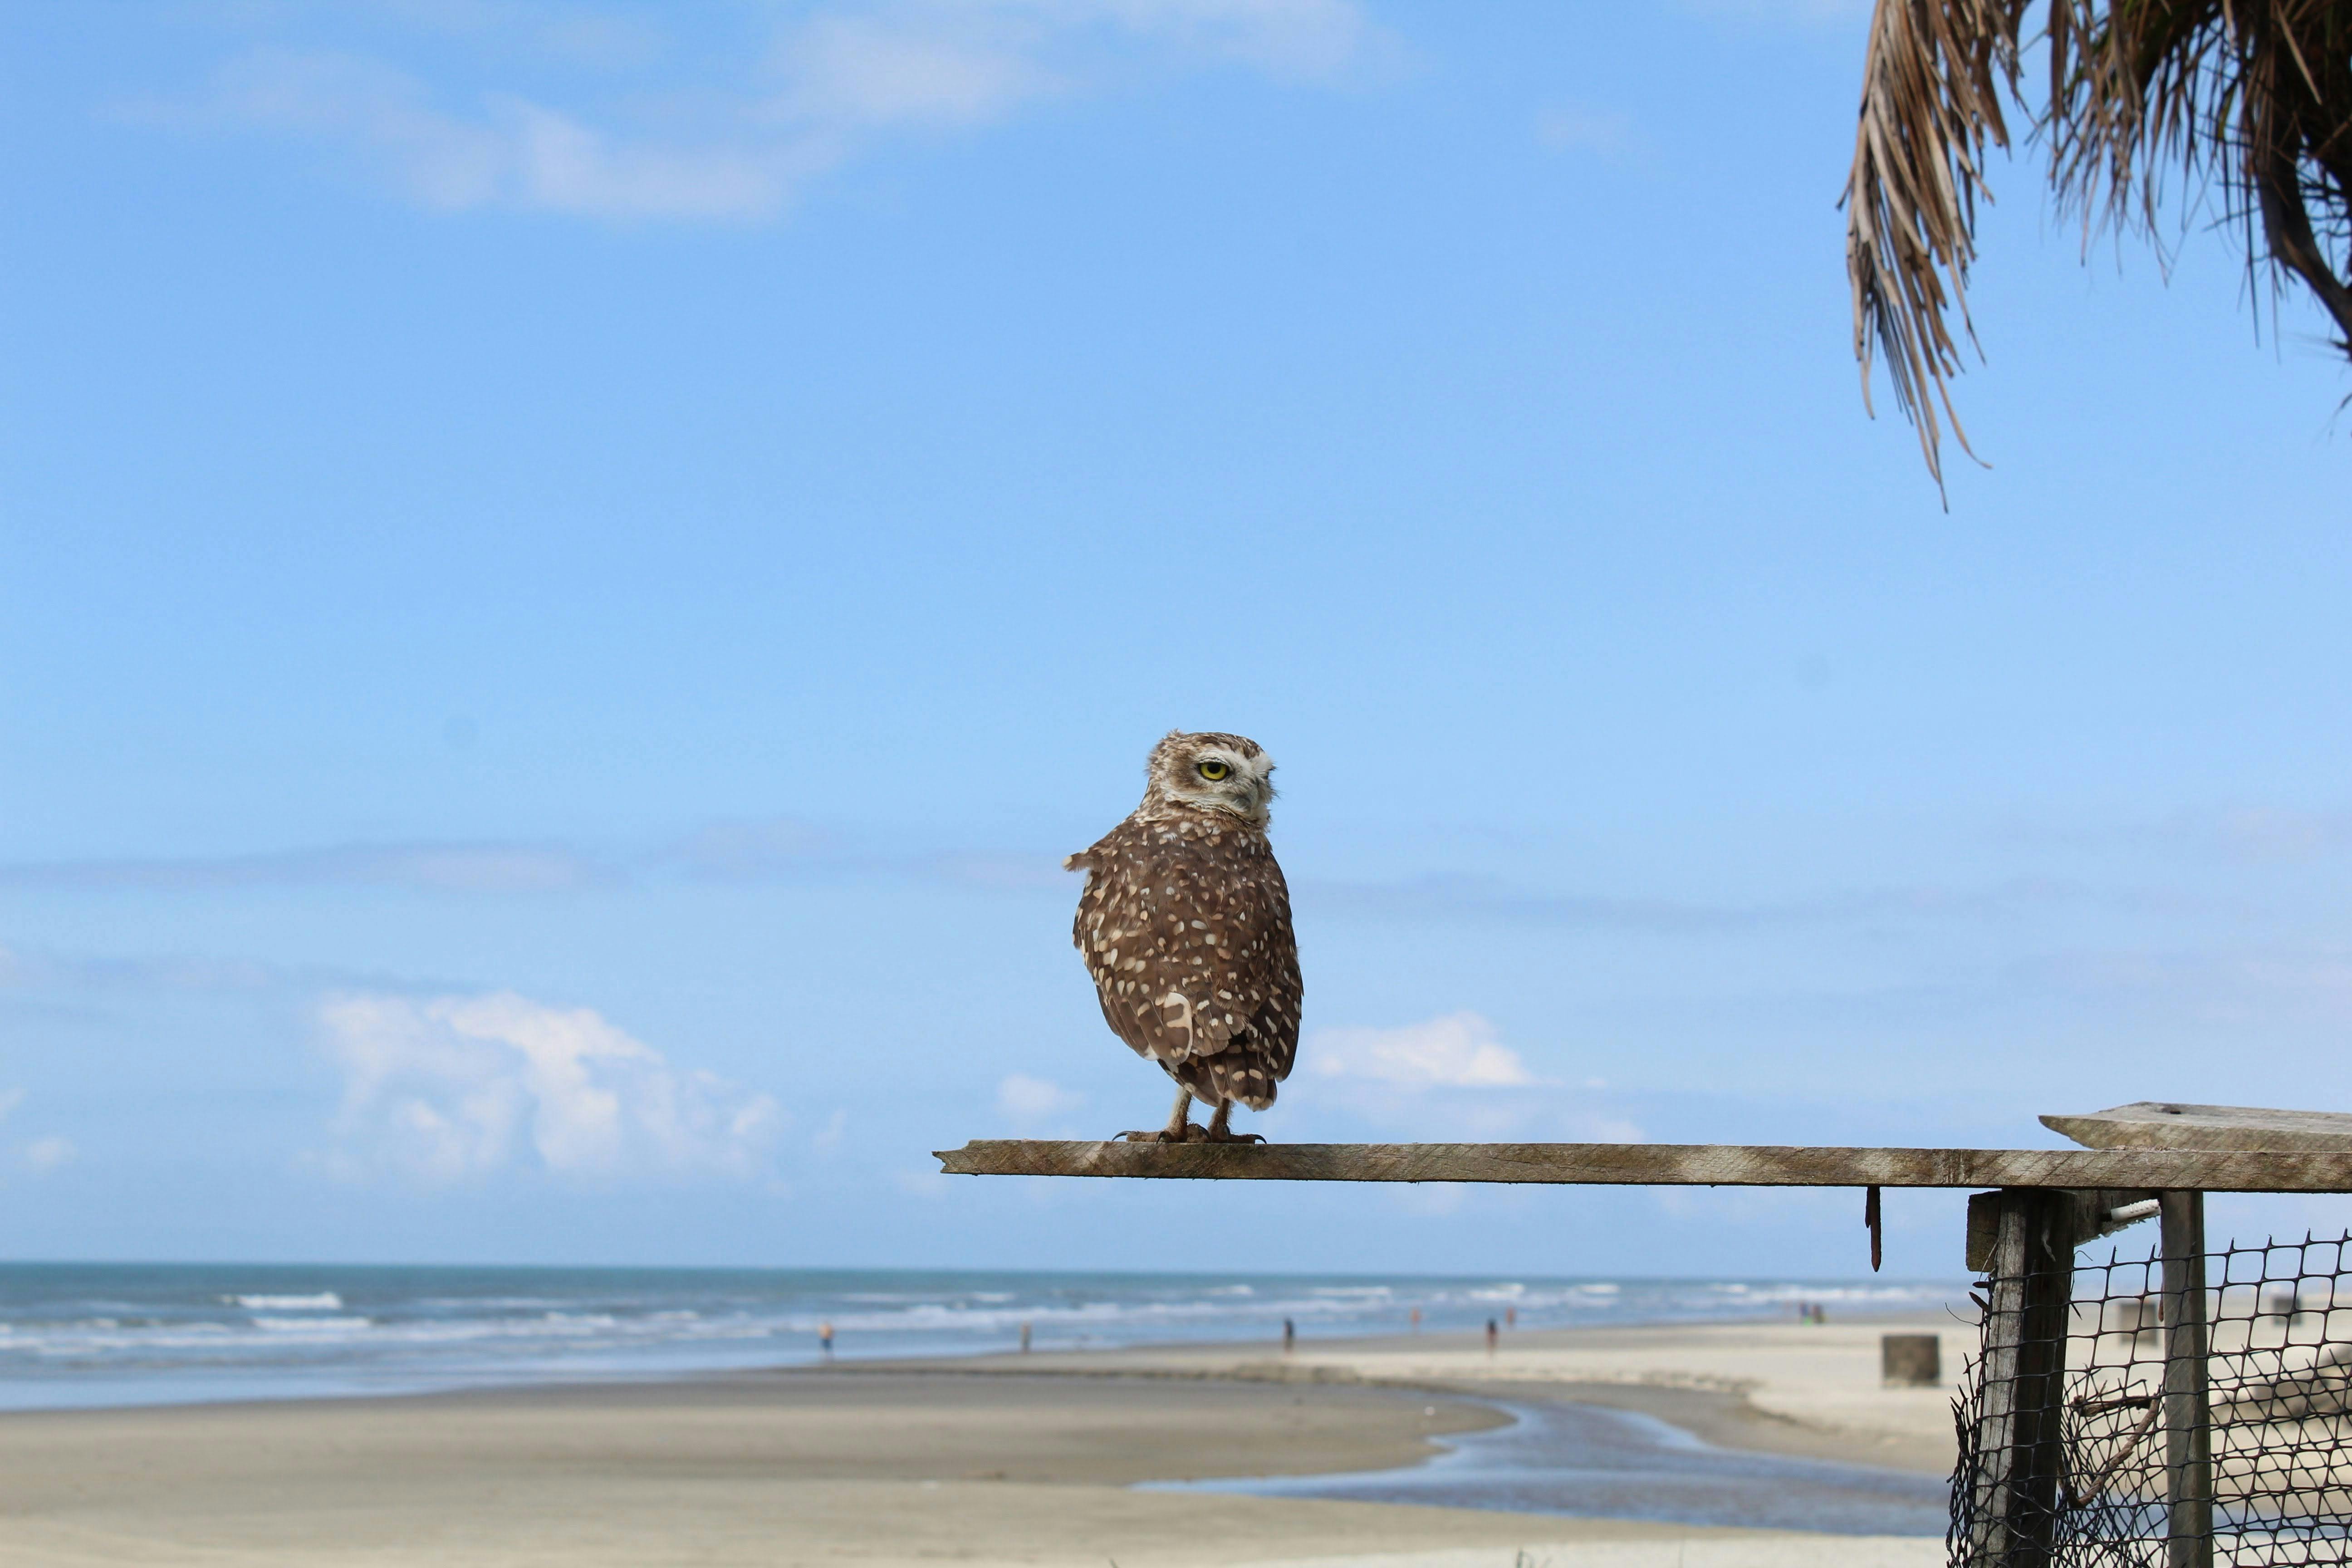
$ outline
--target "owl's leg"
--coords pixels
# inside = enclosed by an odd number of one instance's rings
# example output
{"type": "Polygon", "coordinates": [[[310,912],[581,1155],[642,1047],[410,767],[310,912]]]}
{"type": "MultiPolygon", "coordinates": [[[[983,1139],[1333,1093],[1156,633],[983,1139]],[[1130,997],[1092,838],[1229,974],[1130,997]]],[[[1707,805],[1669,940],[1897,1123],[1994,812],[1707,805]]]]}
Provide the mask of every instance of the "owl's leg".
{"type": "Polygon", "coordinates": [[[1189,1113],[1193,1096],[1189,1089],[1179,1087],[1169,1123],[1165,1129],[1158,1131],[1128,1131],[1118,1135],[1121,1139],[1130,1142],[1183,1142],[1196,1140],[1202,1131],[1190,1123],[1189,1113]]]}
{"type": "Polygon", "coordinates": [[[1213,1142],[1265,1142],[1264,1136],[1256,1134],[1237,1134],[1231,1131],[1229,1124],[1234,1102],[1228,1099],[1219,1102],[1206,1134],[1207,1140],[1213,1142]]]}

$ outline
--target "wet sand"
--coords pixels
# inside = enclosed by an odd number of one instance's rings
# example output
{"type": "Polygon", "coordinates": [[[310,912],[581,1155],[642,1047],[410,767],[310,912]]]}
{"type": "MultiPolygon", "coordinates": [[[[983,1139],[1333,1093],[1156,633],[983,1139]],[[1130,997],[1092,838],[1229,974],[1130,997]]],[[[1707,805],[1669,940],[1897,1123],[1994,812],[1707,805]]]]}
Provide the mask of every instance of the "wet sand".
{"type": "Polygon", "coordinates": [[[1943,1536],[1948,1525],[1948,1483],[1944,1478],[1717,1447],[1664,1422],[1635,1413],[1586,1404],[1528,1399],[1504,1404],[1511,1426],[1448,1439],[1448,1453],[1403,1468],[1305,1476],[1232,1478],[1195,1483],[1150,1483],[1157,1489],[1178,1489],[1245,1495],[1478,1508],[1586,1519],[1632,1519],[1667,1524],[1785,1530],[1843,1535],[1943,1536]]]}
{"type": "Polygon", "coordinates": [[[1505,1333],[1490,1355],[1480,1334],[1452,1333],[1301,1341],[1289,1356],[1268,1345],[1193,1344],[1027,1356],[1004,1354],[954,1361],[868,1364],[877,1373],[898,1366],[982,1375],[997,1373],[1113,1374],[1398,1386],[1496,1398],[1582,1403],[1631,1411],[1671,1423],[1716,1446],[1948,1477],[1958,1456],[1950,1405],[1962,1357],[1976,1346],[1976,1327],[1937,1311],[1850,1317],[1827,1325],[1778,1321],[1530,1331],[1505,1333]],[[1888,1332],[1939,1334],[1943,1380],[1934,1387],[1885,1387],[1880,1381],[1880,1337],[1888,1332]]]}
{"type": "MultiPolygon", "coordinates": [[[[1433,1386],[1382,1387],[1339,1360],[1267,1363],[1264,1350],[1221,1348],[1203,1365],[1193,1350],[735,1374],[672,1381],[383,1398],[0,1415],[0,1562],[66,1568],[196,1563],[236,1568],[318,1563],[384,1565],[860,1564],[890,1568],[940,1562],[1139,1568],[1343,1562],[1367,1568],[1508,1568],[1518,1552],[1604,1568],[1763,1568],[1782,1563],[1924,1568],[1942,1557],[1936,1540],[1762,1531],[1391,1502],[1133,1489],[1134,1482],[1393,1470],[1436,1453],[1433,1439],[1495,1426],[1496,1413],[1433,1386]]],[[[1717,1437],[1745,1430],[1739,1391],[1639,1378],[1607,1384],[1625,1399],[1681,1400],[1685,1425],[1715,1421],[1717,1437]]],[[[1464,1352],[1431,1339],[1404,1352],[1444,1367],[1464,1352]]],[[[1582,1385],[1548,1374],[1532,1379],[1552,1398],[1582,1385]]]]}

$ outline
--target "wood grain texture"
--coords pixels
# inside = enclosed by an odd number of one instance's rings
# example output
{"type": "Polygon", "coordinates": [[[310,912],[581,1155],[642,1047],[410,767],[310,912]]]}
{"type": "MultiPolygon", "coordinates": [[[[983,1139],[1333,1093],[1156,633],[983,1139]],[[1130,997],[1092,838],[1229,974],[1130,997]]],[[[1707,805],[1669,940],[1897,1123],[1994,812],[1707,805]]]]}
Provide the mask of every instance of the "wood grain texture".
{"type": "Polygon", "coordinates": [[[2213,1568],[2213,1487],[2209,1379],[2208,1289],[2203,1194],[2174,1191],[2162,1194],[2163,1321],[2167,1326],[2164,1389],[2168,1505],[2167,1568],[2213,1568]]]}
{"type": "Polygon", "coordinates": [[[2352,1152],[2352,1114],[2149,1101],[2078,1115],[2042,1115],[2040,1121],[2084,1146],[2095,1149],[2171,1149],[2176,1150],[2352,1152]]]}
{"type": "Polygon", "coordinates": [[[2073,1193],[2012,1188],[1971,1200],[1971,1210],[1989,1207],[1993,1226],[1982,1360],[1978,1373],[1972,1495],[1964,1561],[1969,1568],[2043,1568],[2049,1562],[2065,1458],[2062,1415],[2073,1257],[2073,1193]]]}
{"type": "MultiPolygon", "coordinates": [[[[2142,1189],[2055,1190],[2062,1204],[2053,1222],[2073,1247],[2116,1233],[2153,1216],[2153,1213],[2117,1222],[2115,1211],[2157,1195],[2142,1189]]],[[[2003,1201],[2012,1188],[1972,1194],[1967,1207],[1965,1264],[1972,1273],[1989,1273],[1994,1271],[1993,1254],[2003,1201]]]]}
{"type": "Polygon", "coordinates": [[[1242,1180],[1494,1183],[1644,1185],[1859,1186],[1975,1188],[2011,1186],[2352,1194],[2352,1152],[2048,1151],[1707,1145],[1513,1143],[1318,1144],[1180,1144],[1029,1141],[975,1141],[960,1149],[938,1152],[945,1173],[1242,1180]]]}

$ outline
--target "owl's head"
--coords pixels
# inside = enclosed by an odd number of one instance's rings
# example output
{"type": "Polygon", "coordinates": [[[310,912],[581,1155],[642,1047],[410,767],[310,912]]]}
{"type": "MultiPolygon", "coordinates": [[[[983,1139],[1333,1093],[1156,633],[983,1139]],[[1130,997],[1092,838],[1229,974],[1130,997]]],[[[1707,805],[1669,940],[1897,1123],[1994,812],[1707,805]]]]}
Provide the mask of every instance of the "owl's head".
{"type": "Polygon", "coordinates": [[[1230,816],[1262,828],[1268,823],[1270,803],[1276,794],[1271,779],[1275,763],[1254,741],[1230,733],[1171,731],[1156,745],[1148,760],[1145,807],[1177,805],[1230,816]]]}

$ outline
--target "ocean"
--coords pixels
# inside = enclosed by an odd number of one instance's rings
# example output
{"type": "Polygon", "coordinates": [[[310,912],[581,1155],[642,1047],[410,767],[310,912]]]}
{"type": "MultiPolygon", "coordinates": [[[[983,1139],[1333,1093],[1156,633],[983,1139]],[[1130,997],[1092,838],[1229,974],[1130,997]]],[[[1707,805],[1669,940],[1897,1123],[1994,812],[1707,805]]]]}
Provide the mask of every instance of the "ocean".
{"type": "Polygon", "coordinates": [[[0,1263],[0,1410],[414,1393],[453,1388],[667,1375],[819,1361],[819,1325],[831,1323],[840,1359],[970,1354],[1017,1348],[1024,1323],[1038,1351],[1190,1341],[1277,1341],[1287,1319],[1304,1339],[1406,1332],[1417,1310],[1424,1331],[1472,1330],[1511,1312],[1521,1328],[1773,1318],[1815,1301],[1832,1312],[1924,1309],[1963,1300],[1958,1281],[1471,1278],[936,1271],[0,1263]]]}

